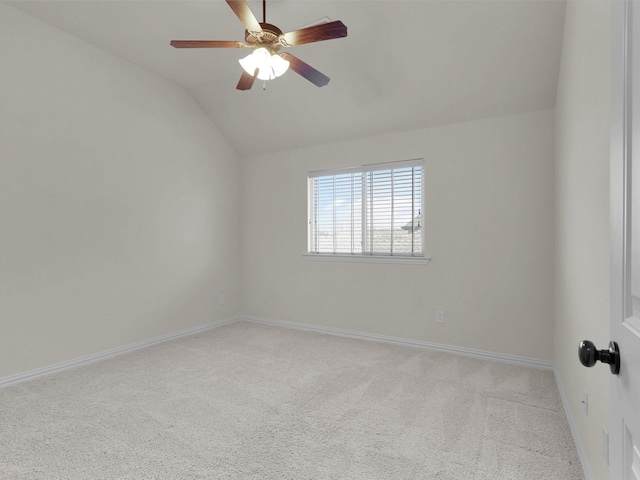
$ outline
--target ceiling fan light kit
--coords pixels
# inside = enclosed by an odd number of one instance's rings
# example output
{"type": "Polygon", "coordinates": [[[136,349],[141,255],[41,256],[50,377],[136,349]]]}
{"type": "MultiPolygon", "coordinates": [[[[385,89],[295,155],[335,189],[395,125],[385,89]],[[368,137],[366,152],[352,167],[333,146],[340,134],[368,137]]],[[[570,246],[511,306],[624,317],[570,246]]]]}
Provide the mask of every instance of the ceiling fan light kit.
{"type": "Polygon", "coordinates": [[[169,44],[176,48],[251,48],[255,51],[238,61],[244,70],[236,88],[240,90],[250,90],[256,78],[265,81],[274,79],[284,74],[289,68],[319,87],[326,85],[330,81],[328,77],[296,57],[288,53],[278,53],[282,47],[289,47],[347,36],[347,27],[340,21],[331,21],[284,33],[277,27],[266,22],[266,0],[263,0],[263,22],[258,22],[245,0],[225,0],[245,27],[245,43],[237,41],[191,40],[174,40],[169,44]]]}
{"type": "Polygon", "coordinates": [[[251,75],[258,69],[257,78],[261,80],[272,80],[284,74],[289,68],[290,62],[277,55],[270,52],[265,48],[261,47],[256,49],[253,53],[242,59],[238,60],[244,70],[251,75]]]}

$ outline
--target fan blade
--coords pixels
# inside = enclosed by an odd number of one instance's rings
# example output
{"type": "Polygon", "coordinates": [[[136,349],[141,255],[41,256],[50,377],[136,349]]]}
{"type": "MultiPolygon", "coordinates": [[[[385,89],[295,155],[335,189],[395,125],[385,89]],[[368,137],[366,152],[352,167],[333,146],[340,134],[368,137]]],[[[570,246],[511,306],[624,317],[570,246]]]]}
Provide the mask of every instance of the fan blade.
{"type": "Polygon", "coordinates": [[[245,0],[226,0],[228,4],[242,23],[244,25],[245,29],[251,32],[263,32],[262,28],[248,5],[245,0]]]}
{"type": "Polygon", "coordinates": [[[240,79],[237,85],[236,89],[241,90],[250,90],[253,84],[258,73],[258,69],[256,69],[253,76],[249,74],[244,70],[240,79]]]}
{"type": "Polygon", "coordinates": [[[314,84],[319,87],[325,86],[331,79],[293,55],[285,52],[280,54],[281,57],[290,62],[290,68],[295,72],[302,76],[314,84]]]}
{"type": "Polygon", "coordinates": [[[242,48],[247,46],[241,42],[235,41],[225,41],[203,40],[171,40],[170,45],[176,48],[242,48]]]}
{"type": "Polygon", "coordinates": [[[327,40],[336,38],[347,37],[347,28],[341,21],[337,20],[329,23],[317,25],[285,33],[281,42],[285,46],[293,46],[327,40]]]}

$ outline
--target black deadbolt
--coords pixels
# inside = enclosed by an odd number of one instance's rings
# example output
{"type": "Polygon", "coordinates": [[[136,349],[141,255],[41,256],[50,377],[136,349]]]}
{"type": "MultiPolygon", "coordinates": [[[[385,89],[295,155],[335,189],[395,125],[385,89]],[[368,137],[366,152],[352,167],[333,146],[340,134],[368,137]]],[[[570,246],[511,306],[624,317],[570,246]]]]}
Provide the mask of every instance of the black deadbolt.
{"type": "Polygon", "coordinates": [[[611,373],[617,375],[619,374],[620,368],[620,355],[618,346],[616,342],[610,341],[608,350],[597,350],[592,341],[585,340],[580,343],[579,350],[579,359],[582,364],[587,367],[593,367],[597,361],[601,361],[603,363],[609,364],[611,373]]]}

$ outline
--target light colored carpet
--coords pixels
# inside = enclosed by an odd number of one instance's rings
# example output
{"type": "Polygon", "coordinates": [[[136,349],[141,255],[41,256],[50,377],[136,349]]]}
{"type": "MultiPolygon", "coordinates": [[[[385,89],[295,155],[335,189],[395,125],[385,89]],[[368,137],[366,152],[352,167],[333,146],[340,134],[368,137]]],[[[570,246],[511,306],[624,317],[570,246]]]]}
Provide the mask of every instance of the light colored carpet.
{"type": "Polygon", "coordinates": [[[237,323],[0,390],[0,478],[5,479],[429,479],[562,480],[584,478],[552,372],[424,350],[241,322],[237,323]]]}

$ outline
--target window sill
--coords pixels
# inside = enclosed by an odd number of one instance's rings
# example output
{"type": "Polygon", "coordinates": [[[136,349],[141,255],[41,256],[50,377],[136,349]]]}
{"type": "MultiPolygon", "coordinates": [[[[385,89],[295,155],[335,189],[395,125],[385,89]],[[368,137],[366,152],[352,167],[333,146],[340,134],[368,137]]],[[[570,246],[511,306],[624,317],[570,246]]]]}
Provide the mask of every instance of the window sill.
{"type": "Polygon", "coordinates": [[[346,262],[359,263],[382,263],[399,264],[422,265],[427,265],[431,259],[427,257],[393,256],[359,255],[331,254],[317,254],[307,253],[302,255],[305,260],[314,261],[346,262]]]}

